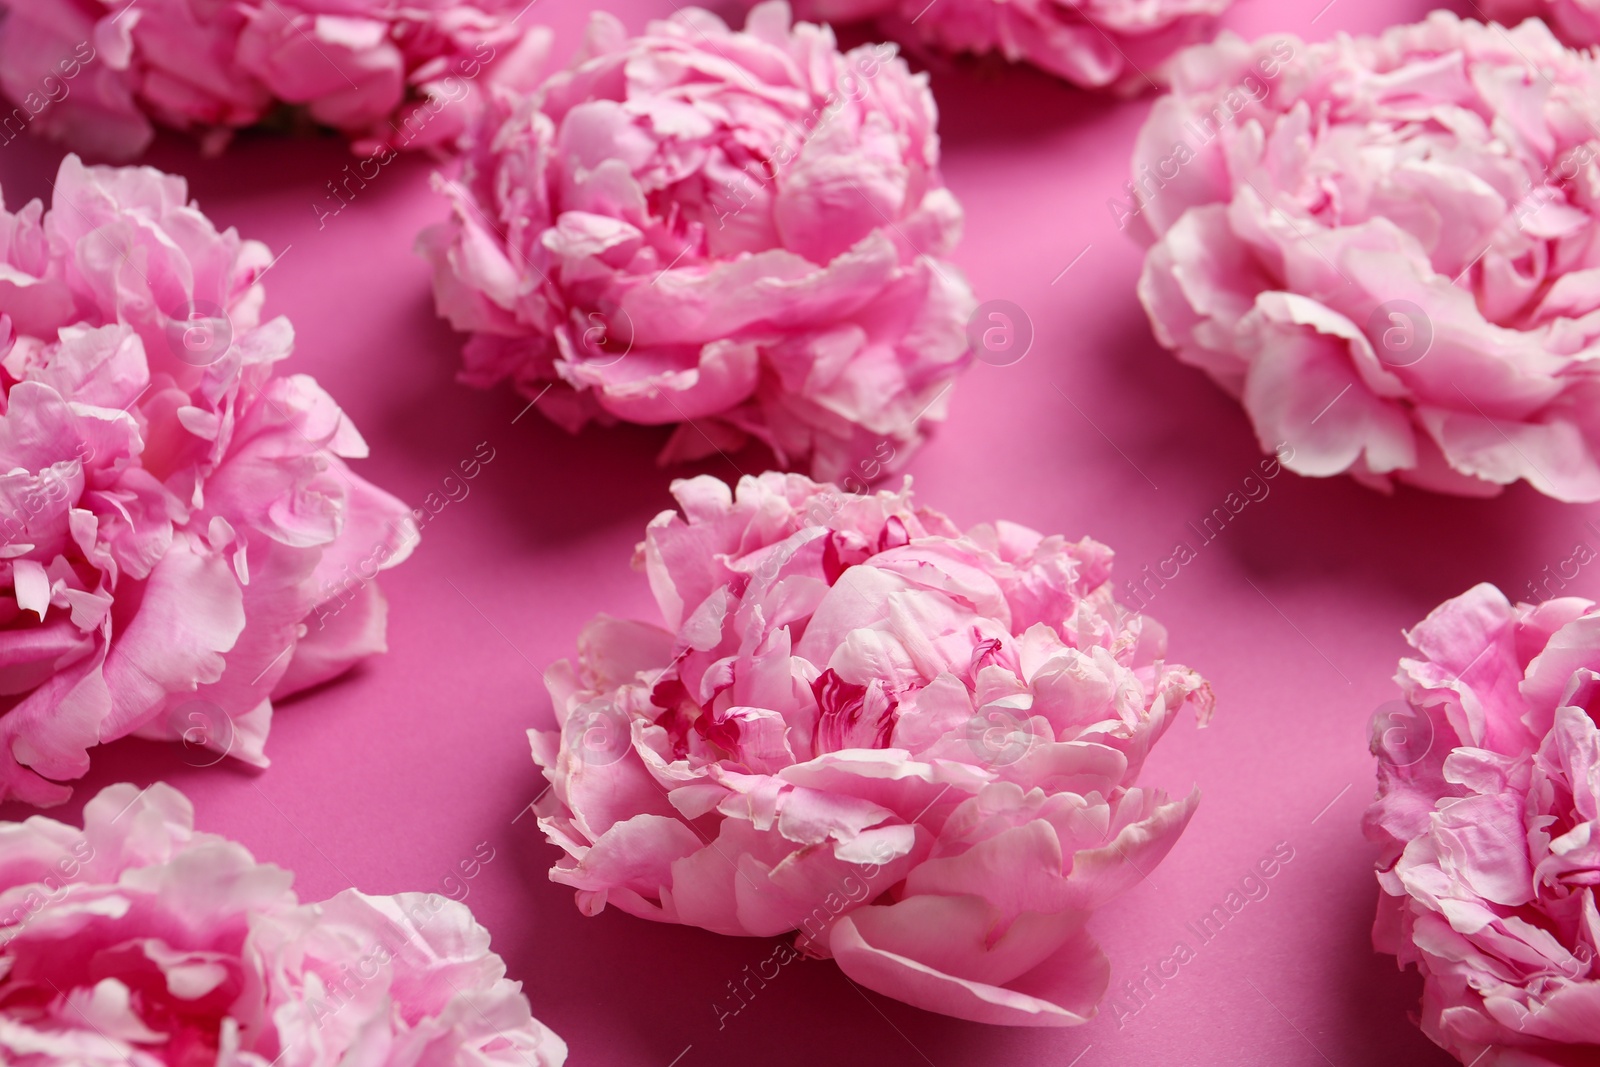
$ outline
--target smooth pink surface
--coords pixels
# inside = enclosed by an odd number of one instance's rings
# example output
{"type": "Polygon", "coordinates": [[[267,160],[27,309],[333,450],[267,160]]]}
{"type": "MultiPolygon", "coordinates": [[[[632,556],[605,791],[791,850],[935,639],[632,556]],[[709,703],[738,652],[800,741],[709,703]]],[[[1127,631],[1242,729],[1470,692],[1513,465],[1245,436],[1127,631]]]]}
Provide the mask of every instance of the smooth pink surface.
{"type": "MultiPolygon", "coordinates": [[[[652,465],[667,431],[625,427],[566,436],[507,391],[479,393],[453,383],[460,339],[433,316],[426,263],[409,253],[415,230],[444,214],[422,158],[398,159],[319,233],[313,207],[350,159],[343,143],[244,138],[220,160],[202,160],[187,142],[162,141],[150,161],[187,175],[205,211],[284,254],[266,278],[267,313],[292,316],[300,343],[284,370],[311,372],[342,403],[373,446],[361,474],[416,504],[487,439],[496,452],[467,495],[428,523],[415,557],[383,577],[391,605],[390,654],[279,709],[267,749],[271,769],[186,768],[179,747],[124,741],[100,751],[63,819],[105,782],[170,780],[195,800],[200,828],[225,833],[298,872],[301,897],[323,898],[351,884],[371,893],[453,888],[482,840],[496,849],[465,898],[529,993],[536,1014],[570,1043],[573,1064],[681,1067],[722,1064],[1025,1064],[1046,1067],[1450,1064],[1408,1021],[1421,985],[1369,947],[1377,890],[1358,819],[1375,786],[1365,727],[1374,707],[1398,695],[1389,679],[1405,646],[1398,631],[1481,579],[1517,596],[1572,557],[1577,541],[1600,547],[1600,508],[1559,505],[1520,485],[1487,502],[1402,490],[1389,499],[1345,481],[1279,477],[1208,545],[1190,531],[1254,470],[1260,454],[1237,404],[1155,345],[1134,293],[1142,252],[1115,228],[1105,200],[1120,193],[1135,134],[1149,104],[1092,98],[1025,69],[955,65],[937,71],[947,179],[968,212],[967,237],[954,255],[982,299],[1008,299],[1028,310],[1038,334],[1031,354],[1012,367],[976,366],[954,391],[949,422],[911,465],[919,497],[964,525],[1000,517],[1113,546],[1124,577],[1167,559],[1181,537],[1199,554],[1147,606],[1170,629],[1172,654],[1214,683],[1219,708],[1208,730],[1178,724],[1151,758],[1142,782],[1204,794],[1193,824],[1153,877],[1098,913],[1090,927],[1113,960],[1113,991],[1188,940],[1196,955],[1119,1029],[1114,1009],[1078,1031],[1011,1031],[940,1018],[853,989],[832,963],[794,962],[718,1031],[731,982],[771,956],[774,941],[728,938],[611,913],[586,920],[545,873],[558,854],[519,811],[542,789],[523,731],[553,724],[537,670],[570,653],[582,623],[596,612],[646,617],[650,591],[627,563],[649,517],[668,504],[668,475],[652,465]],[[1294,856],[1209,944],[1184,928],[1226,896],[1281,841],[1294,856]]],[[[1243,33],[1367,31],[1424,14],[1423,0],[1260,0],[1245,0],[1226,20],[1243,33]]],[[[0,177],[9,205],[46,192],[59,150],[21,139],[0,149],[0,177]]],[[[558,55],[574,46],[588,3],[543,0],[528,13],[556,26],[558,55]]],[[[673,8],[668,0],[613,4],[632,30],[673,8]]],[[[1600,596],[1600,567],[1589,566],[1565,591],[1600,596]]],[[[700,468],[732,479],[738,472],[721,459],[700,468]]],[[[733,457],[753,473],[760,456],[733,457]]]]}

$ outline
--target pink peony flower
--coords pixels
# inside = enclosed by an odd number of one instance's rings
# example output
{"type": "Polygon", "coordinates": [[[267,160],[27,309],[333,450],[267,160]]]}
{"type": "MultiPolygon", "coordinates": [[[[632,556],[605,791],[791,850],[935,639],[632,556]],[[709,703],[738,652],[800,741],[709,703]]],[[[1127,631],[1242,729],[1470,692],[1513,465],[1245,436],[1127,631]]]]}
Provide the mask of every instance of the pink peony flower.
{"type": "Polygon", "coordinates": [[[0,89],[14,107],[0,117],[0,136],[7,142],[28,126],[81,150],[119,160],[142,153],[159,125],[197,133],[210,150],[220,149],[234,130],[268,120],[278,109],[296,109],[312,122],[339,130],[364,154],[386,154],[398,148],[451,146],[467,128],[493,86],[527,87],[548,48],[548,30],[517,26],[524,0],[156,0],[0,0],[0,89]]]}
{"type": "Polygon", "coordinates": [[[1382,893],[1373,938],[1377,948],[1419,968],[1425,980],[1421,1024],[1427,1036],[1466,1063],[1487,1067],[1563,1067],[1600,1062],[1600,918],[1595,895],[1600,875],[1600,620],[1592,602],[1573,597],[1513,606],[1495,587],[1483,584],[1440,606],[1406,636],[1418,655],[1401,661],[1397,680],[1406,699],[1381,709],[1373,725],[1372,750],[1378,758],[1379,794],[1366,816],[1367,836],[1384,847],[1377,874],[1382,893]]]}
{"type": "Polygon", "coordinates": [[[1079,86],[1092,89],[1112,88],[1125,92],[1143,92],[1162,79],[1165,63],[1176,50],[1209,38],[1215,31],[1217,19],[1235,0],[931,0],[803,0],[798,6],[803,16],[834,22],[872,19],[900,40],[915,40],[946,51],[985,54],[997,52],[1011,62],[1027,62],[1079,86]]]}
{"type": "Polygon", "coordinates": [[[1600,5],[1593,0],[1482,0],[1481,10],[1485,17],[1506,25],[1514,25],[1528,18],[1541,18],[1561,40],[1575,48],[1588,48],[1600,43],[1600,5]]]}
{"type": "Polygon", "coordinates": [[[185,181],[147,168],[86,168],[71,155],[60,165],[50,211],[35,200],[13,214],[0,207],[0,476],[0,798],[49,805],[71,794],[59,781],[86,773],[89,747],[127,735],[175,739],[263,766],[271,699],[333,677],[363,657],[384,650],[385,604],[371,576],[409,555],[417,534],[406,507],[353,474],[342,460],[367,453],[361,437],[331,398],[308,376],[273,377],[273,364],[291,353],[293,330],[283,318],[260,323],[266,247],[217,230],[186,197],[185,181]]]}
{"type": "Polygon", "coordinates": [[[560,1067],[567,1052],[561,1039],[540,1024],[466,906],[433,893],[369,896],[351,888],[320,904],[299,904],[289,871],[256,862],[241,845],[194,829],[192,805],[177,791],[159,782],[142,792],[125,783],[107,788],[85,806],[83,831],[41,816],[0,824],[0,1061],[16,1067],[195,1067],[331,1067],[355,1064],[423,1064],[451,1067],[560,1067]]]}
{"type": "Polygon", "coordinates": [[[566,852],[550,877],[575,888],[579,909],[593,915],[610,903],[634,915],[737,935],[770,937],[796,930],[801,951],[834,959],[854,982],[926,1009],[988,1023],[1065,1027],[1092,1019],[1109,980],[1109,964],[1084,927],[1094,909],[1137,881],[1167,854],[1191,816],[1199,794],[1176,800],[1134,784],[1147,752],[1186,704],[1208,718],[1211,692],[1192,670],[1165,663],[1165,634],[1154,621],[1125,612],[1111,597],[1111,551],[1088,539],[1073,543],[1005,522],[961,533],[942,514],[912,505],[910,489],[856,497],[799,476],[768,473],[730,488],[709,476],[673,484],[683,512],[658,515],[639,551],[665,626],[597,617],[580,636],[578,663],[556,663],[546,675],[561,731],[530,733],[535,758],[553,787],[539,806],[543,831],[566,852]]]}
{"type": "Polygon", "coordinates": [[[483,386],[508,378],[539,402],[555,422],[574,430],[590,419],[679,425],[662,459],[691,459],[759,437],[787,464],[807,459],[819,476],[833,477],[884,448],[903,459],[922,436],[924,423],[943,420],[950,381],[970,360],[964,329],[975,302],[956,269],[939,261],[957,240],[962,212],[939,178],[935,107],[924,76],[913,76],[887,45],[839,54],[830,30],[791,22],[782,2],[758,5],[740,33],[700,9],[685,9],[630,40],[614,17],[594,14],[580,55],[528,100],[502,96],[489,108],[460,184],[441,182],[455,204],[451,219],[422,233],[418,248],[433,264],[437,307],[458,330],[471,331],[463,380],[483,386]]]}
{"type": "Polygon", "coordinates": [[[1520,479],[1566,502],[1600,500],[1600,226],[1595,225],[1600,181],[1600,61],[1560,46],[1536,20],[1509,31],[1436,12],[1425,21],[1369,38],[1341,38],[1311,46],[1285,36],[1249,44],[1229,35],[1178,58],[1172,95],[1158,101],[1138,141],[1129,203],[1111,202],[1112,214],[1154,238],[1138,288],[1159,340],[1241,400],[1264,448],[1291,444],[1290,468],[1312,477],[1346,473],[1377,489],[1398,481],[1445,492],[1487,496],[1520,479]]]}

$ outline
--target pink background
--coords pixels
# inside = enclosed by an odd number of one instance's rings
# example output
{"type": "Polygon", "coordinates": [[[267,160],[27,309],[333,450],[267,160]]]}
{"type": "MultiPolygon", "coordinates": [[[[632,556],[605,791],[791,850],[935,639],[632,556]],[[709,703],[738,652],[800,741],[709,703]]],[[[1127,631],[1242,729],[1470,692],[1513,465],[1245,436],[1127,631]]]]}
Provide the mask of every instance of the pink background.
{"type": "MultiPolygon", "coordinates": [[[[1196,1065],[1449,1064],[1409,1022],[1420,984],[1369,949],[1375,887],[1358,818],[1374,787],[1365,723],[1391,696],[1401,628],[1481,579],[1517,595],[1582,541],[1600,548],[1596,509],[1562,506],[1520,486],[1487,503],[1401,491],[1387,498],[1345,481],[1280,477],[1148,605],[1171,630],[1173,657],[1206,673],[1219,699],[1212,727],[1176,724],[1148,766],[1144,781],[1181,793],[1198,781],[1205,798],[1186,836],[1150,879],[1098,915],[1092,925],[1114,962],[1113,991],[1186,940],[1196,954],[1133,1015],[1110,1010],[1081,1030],[1006,1030],[941,1018],[854,989],[829,962],[794,962],[719,1030],[731,982],[771,954],[773,944],[648,923],[614,911],[586,920],[544,872],[557,854],[522,810],[542,789],[523,732],[552,722],[538,670],[569,653],[581,623],[595,612],[648,616],[653,603],[628,561],[647,520],[669,503],[666,472],[652,462],[666,432],[635,428],[565,435],[507,391],[477,392],[452,382],[459,341],[433,314],[426,266],[409,251],[415,232],[445,209],[428,187],[429,160],[396,161],[320,232],[313,204],[350,159],[338,142],[255,138],[210,161],[180,140],[162,141],[150,162],[188,176],[204,210],[284,254],[267,278],[268,312],[289,314],[299,337],[291,368],[315,374],[343,404],[373,446],[363,474],[415,504],[486,440],[496,453],[464,498],[433,519],[414,558],[381,580],[391,605],[390,654],[278,710],[266,770],[186,767],[178,747],[126,741],[101,750],[73,802],[53,814],[75,821],[83,799],[109,782],[169,780],[194,798],[200,823],[297,872],[301,896],[316,900],[351,884],[367,891],[442,890],[483,841],[495,851],[466,896],[540,1016],[570,1042],[573,1065],[860,1064],[1196,1065]],[[1186,930],[1281,841],[1295,856],[1211,943],[1186,930]]],[[[1038,334],[1031,354],[1012,367],[976,366],[957,387],[949,423],[911,465],[920,498],[965,525],[1000,517],[1113,545],[1122,578],[1159,562],[1254,469],[1259,452],[1237,405],[1157,347],[1133,292],[1141,254],[1109,214],[1148,103],[1099,100],[1027,70],[934,61],[948,181],[967,208],[967,236],[955,257],[983,299],[1009,299],[1028,311],[1038,334]]],[[[1316,38],[1421,17],[1420,0],[1243,0],[1227,21],[1246,35],[1281,29],[1316,38]]],[[[59,149],[23,139],[0,150],[7,204],[46,194],[59,149]]],[[[542,0],[524,17],[553,25],[561,57],[573,48],[590,6],[578,0],[542,0]]],[[[617,0],[612,6],[632,28],[673,9],[672,0],[617,0]]],[[[1600,566],[1581,572],[1571,590],[1600,595],[1600,566]]],[[[702,468],[731,479],[741,472],[721,460],[702,468]]],[[[761,456],[738,455],[741,471],[760,471],[761,456]]]]}

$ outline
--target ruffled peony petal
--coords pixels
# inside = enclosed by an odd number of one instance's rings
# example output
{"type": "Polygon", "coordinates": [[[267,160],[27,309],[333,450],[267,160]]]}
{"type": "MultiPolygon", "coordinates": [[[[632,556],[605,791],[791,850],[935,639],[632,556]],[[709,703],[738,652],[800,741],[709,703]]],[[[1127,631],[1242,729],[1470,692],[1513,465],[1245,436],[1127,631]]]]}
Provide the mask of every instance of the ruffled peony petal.
{"type": "Polygon", "coordinates": [[[365,455],[365,443],[334,401],[307,376],[273,377],[272,365],[290,354],[294,333],[286,320],[259,321],[264,292],[256,280],[272,259],[266,247],[217,228],[190,202],[184,181],[149,168],[88,167],[69,155],[58,172],[52,209],[33,203],[15,215],[0,210],[0,295],[0,323],[6,323],[0,489],[6,552],[0,562],[0,590],[12,599],[0,637],[0,795],[56,804],[69,794],[44,779],[72,779],[88,770],[87,748],[130,734],[177,741],[264,766],[271,693],[322,681],[384,647],[382,599],[367,585],[380,569],[402,561],[415,543],[415,524],[401,503],[357,477],[342,460],[365,455]],[[297,656],[313,615],[334,598],[359,601],[332,631],[323,625],[297,656]]]}
{"type": "Polygon", "coordinates": [[[321,903],[299,903],[288,871],[259,863],[237,843],[194,829],[194,811],[185,797],[161,782],[142,790],[126,784],[108,787],[86,804],[83,831],[40,817],[0,825],[0,927],[6,934],[0,965],[0,1058],[17,1067],[49,1067],[62,1063],[156,1067],[207,1062],[308,1067],[357,1062],[429,1063],[451,1067],[562,1067],[566,1045],[538,1021],[466,906],[434,894],[366,895],[351,889],[321,903]]]}
{"type": "Polygon", "coordinates": [[[922,0],[803,0],[797,6],[804,16],[836,22],[871,19],[900,39],[908,39],[957,53],[997,54],[1012,62],[1027,62],[1078,86],[1133,94],[1146,90],[1175,51],[1210,36],[1217,18],[1233,0],[1098,0],[1094,4],[1062,3],[1055,0],[944,0],[929,6],[922,0]]]}
{"type": "Polygon", "coordinates": [[[975,898],[917,897],[889,907],[862,908],[839,922],[830,941],[830,951],[848,976],[864,986],[921,1008],[977,1022],[1019,1026],[1076,1026],[1092,1019],[1110,981],[1110,963],[1080,927],[1049,956],[1010,987],[961,976],[958,971],[1023,944],[1035,931],[1020,923],[994,946],[987,944],[989,914],[975,898]],[[920,949],[933,949],[943,966],[923,962],[913,954],[920,949]],[[934,937],[919,935],[918,929],[938,931],[934,937]],[[1015,984],[1027,984],[1031,991],[1015,988],[1015,984]],[[948,961],[955,954],[960,963],[948,961]]]}
{"type": "MultiPolygon", "coordinates": [[[[1562,47],[1536,19],[1509,30],[1436,12],[1419,24],[1313,44],[1280,35],[1249,43],[1227,34],[1174,60],[1172,94],[1157,102],[1139,139],[1126,196],[1109,203],[1116,221],[1150,244],[1138,290],[1158,340],[1241,399],[1264,449],[1291,456],[1284,464],[1311,477],[1346,473],[1377,489],[1400,481],[1438,492],[1485,497],[1520,479],[1562,501],[1600,500],[1600,423],[1595,419],[1592,350],[1600,335],[1592,204],[1583,192],[1600,157],[1590,111],[1600,80],[1600,59],[1562,47]],[[1520,76],[1531,61],[1548,75],[1534,85],[1520,76]]],[[[1510,0],[1501,7],[1569,6],[1510,0]]]]}
{"type": "Polygon", "coordinates": [[[1366,816],[1367,835],[1384,847],[1377,876],[1382,892],[1374,946],[1418,967],[1424,979],[1422,1027],[1426,1035],[1465,1062],[1576,1063],[1592,1058],[1600,1003],[1600,975],[1595,971],[1600,925],[1592,888],[1600,883],[1597,772],[1600,762],[1600,729],[1592,707],[1600,656],[1594,637],[1594,604],[1574,598],[1513,606],[1492,586],[1482,585],[1441,606],[1408,635],[1422,659],[1401,661],[1406,704],[1385,707],[1374,722],[1373,752],[1379,759],[1379,797],[1366,816]]]}
{"type": "Polygon", "coordinates": [[[1199,794],[1176,801],[1134,785],[1147,752],[1184,706],[1208,716],[1211,694],[1195,672],[1166,661],[1166,632],[1113,603],[1110,550],[1004,523],[961,532],[942,515],[916,505],[909,489],[857,495],[795,475],[768,473],[730,487],[708,476],[673,484],[681,510],[654,518],[637,553],[667,627],[597,617],[580,635],[577,661],[554,664],[545,675],[560,732],[530,732],[534,758],[551,787],[537,806],[545,835],[565,853],[549,876],[576,889],[578,908],[591,915],[611,904],[633,915],[747,937],[795,933],[799,951],[836,958],[854,981],[927,1009],[1003,1025],[1075,1025],[1091,1019],[1109,978],[1109,964],[1082,929],[1092,910],[1136,883],[1169,852],[1193,813],[1199,794]]]}
{"type": "Polygon", "coordinates": [[[460,182],[435,181],[452,202],[451,218],[424,231],[416,246],[433,268],[435,308],[458,329],[470,332],[462,378],[479,386],[509,378],[530,397],[554,391],[540,408],[570,430],[592,419],[679,425],[661,459],[682,461],[762,440],[787,464],[809,463],[814,475],[877,478],[904,461],[945,413],[943,393],[971,358],[964,330],[976,303],[964,279],[942,258],[957,242],[962,212],[940,178],[936,110],[926,84],[889,51],[840,53],[828,27],[793,22],[782,2],[756,6],[741,33],[699,9],[684,9],[629,39],[611,16],[595,14],[584,51],[526,98],[498,97],[479,121],[460,182]]]}
{"type": "Polygon", "coordinates": [[[470,116],[483,109],[491,86],[524,89],[532,85],[550,41],[547,28],[516,24],[522,5],[511,0],[425,1],[402,6],[359,0],[331,5],[305,0],[256,0],[214,7],[178,0],[110,0],[87,7],[73,0],[5,0],[0,35],[0,90],[37,131],[102,158],[129,159],[144,152],[157,124],[194,133],[208,151],[222,147],[234,130],[266,121],[278,107],[298,107],[312,121],[340,130],[360,154],[387,161],[396,150],[454,144],[470,116]]]}

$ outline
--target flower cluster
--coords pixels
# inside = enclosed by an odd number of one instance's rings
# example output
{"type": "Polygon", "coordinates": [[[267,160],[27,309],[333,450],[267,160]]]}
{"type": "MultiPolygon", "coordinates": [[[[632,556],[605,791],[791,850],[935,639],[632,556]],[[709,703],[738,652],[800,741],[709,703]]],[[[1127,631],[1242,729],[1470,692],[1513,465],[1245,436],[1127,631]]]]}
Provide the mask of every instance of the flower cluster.
{"type": "Polygon", "coordinates": [[[1138,288],[1159,340],[1242,401],[1263,448],[1292,445],[1291,470],[1316,477],[1345,473],[1379,489],[1400,481],[1442,492],[1484,496],[1520,479],[1563,501],[1600,500],[1600,366],[1590,356],[1600,337],[1600,228],[1596,224],[1600,179],[1600,60],[1561,46],[1538,20],[1509,31],[1436,12],[1426,20],[1369,38],[1342,37],[1312,46],[1282,37],[1248,43],[1230,35],[1178,57],[1171,95],[1158,101],[1138,141],[1129,202],[1111,204],[1113,213],[1154,240],[1138,288]]]}
{"type": "Polygon", "coordinates": [[[516,26],[527,0],[344,0],[335,4],[310,0],[0,0],[0,89],[14,106],[0,120],[7,141],[28,126],[81,150],[118,161],[136,156],[150,143],[157,124],[194,133],[213,151],[225,145],[233,131],[288,113],[344,133],[361,154],[455,144],[495,87],[526,88],[531,84],[548,46],[548,31],[516,26]]]}
{"type": "Polygon", "coordinates": [[[795,930],[804,953],[833,958],[855,982],[927,1009],[994,1024],[1064,1026],[1091,1019],[1109,981],[1109,964],[1085,928],[1094,909],[1135,883],[1167,854],[1188,822],[1199,795],[1177,800],[1134,784],[1147,753],[1184,706],[1209,716],[1211,692],[1193,671],[1165,662],[1165,633],[1152,620],[1123,611],[1111,597],[1109,549],[1004,523],[960,532],[942,514],[915,506],[907,489],[855,497],[797,475],[768,473],[730,487],[707,476],[673,485],[683,514],[667,511],[652,521],[640,552],[664,625],[596,618],[580,636],[578,662],[553,665],[547,675],[560,732],[531,732],[534,756],[552,786],[540,808],[542,829],[566,854],[550,877],[573,887],[585,914],[613,905],[635,915],[737,935],[772,936],[795,930]]]}
{"type": "Polygon", "coordinates": [[[179,792],[159,783],[141,791],[127,784],[108,787],[85,806],[83,831],[40,816],[0,824],[0,1058],[13,1067],[190,1067],[335,1067],[354,1063],[431,1064],[441,1067],[560,1067],[567,1053],[563,1042],[533,1017],[529,1005],[466,906],[431,893],[368,896],[351,888],[321,903],[301,904],[291,888],[292,874],[257,862],[242,845],[193,829],[193,808],[179,792]]]}
{"type": "Polygon", "coordinates": [[[631,39],[612,16],[595,14],[579,56],[529,98],[500,97],[487,111],[459,183],[441,182],[454,204],[450,219],[424,232],[419,247],[433,265],[437,308],[457,329],[473,333],[465,351],[465,381],[484,386],[510,377],[552,419],[572,430],[593,419],[679,425],[662,459],[690,459],[758,437],[786,464],[808,461],[815,475],[835,478],[886,443],[906,458],[928,424],[943,419],[951,380],[971,360],[964,329],[976,303],[958,272],[940,259],[958,239],[962,212],[940,179],[935,107],[924,76],[913,76],[888,46],[867,46],[842,55],[826,27],[792,23],[785,3],[756,6],[741,33],[699,9],[685,9],[631,39]]]}
{"type": "Polygon", "coordinates": [[[1211,37],[1218,18],[1235,0],[936,0],[802,0],[802,15],[837,22],[871,19],[901,40],[917,41],[953,53],[1000,54],[1008,60],[1026,62],[1084,88],[1142,92],[1161,80],[1165,63],[1175,51],[1211,37]]]}
{"type": "Polygon", "coordinates": [[[294,334],[287,320],[259,321],[264,292],[256,278],[271,260],[265,246],[216,229],[186,197],[185,182],[147,168],[87,168],[71,155],[60,166],[50,210],[35,200],[13,213],[0,208],[0,630],[0,796],[41,804],[61,802],[71,791],[57,781],[83,775],[91,746],[128,735],[180,739],[261,765],[273,698],[325,680],[385,646],[385,603],[375,584],[364,585],[332,625],[308,617],[355,565],[387,568],[403,560],[417,540],[405,505],[354,475],[343,459],[365,455],[365,443],[332,399],[308,376],[274,377],[273,365],[291,352],[294,334]]]}
{"type": "Polygon", "coordinates": [[[1377,875],[1382,891],[1373,937],[1376,948],[1420,969],[1425,981],[1420,1023],[1427,1036],[1465,1062],[1485,1067],[1552,1067],[1593,1062],[1600,1053],[1600,918],[1595,893],[1600,881],[1600,618],[1592,602],[1570,597],[1514,606],[1493,586],[1481,585],[1442,605],[1407,635],[1417,657],[1402,660],[1397,678],[1405,699],[1380,711],[1373,724],[1372,749],[1378,760],[1379,796],[1366,815],[1367,835],[1383,847],[1377,875]]]}

